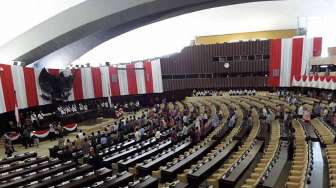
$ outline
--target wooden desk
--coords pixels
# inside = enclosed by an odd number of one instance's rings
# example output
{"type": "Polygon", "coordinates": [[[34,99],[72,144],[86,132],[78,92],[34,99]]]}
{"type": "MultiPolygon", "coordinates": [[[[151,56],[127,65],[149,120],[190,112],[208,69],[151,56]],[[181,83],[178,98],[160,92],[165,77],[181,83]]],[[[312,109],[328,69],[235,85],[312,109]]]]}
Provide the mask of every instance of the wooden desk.
{"type": "Polygon", "coordinates": [[[246,158],[242,159],[242,160],[233,170],[228,176],[223,179],[220,180],[220,187],[224,187],[229,186],[227,187],[233,186],[238,182],[240,177],[243,175],[246,170],[250,165],[259,151],[261,150],[264,142],[262,141],[257,141],[256,144],[252,150],[247,154],[246,158]]]}
{"type": "Polygon", "coordinates": [[[191,187],[195,187],[200,185],[200,183],[206,179],[213,171],[219,168],[222,164],[228,157],[237,146],[239,142],[238,140],[234,140],[230,143],[219,153],[210,161],[204,164],[196,171],[191,174],[188,174],[188,183],[189,181],[191,187]]]}
{"type": "Polygon", "coordinates": [[[54,168],[48,170],[43,172],[44,173],[39,172],[33,175],[29,175],[20,179],[14,181],[8,182],[4,184],[0,184],[0,187],[17,187],[33,181],[38,180],[56,173],[61,172],[68,169],[72,168],[76,166],[76,163],[72,162],[69,162],[71,163],[61,165],[61,166],[54,168]]]}
{"type": "Polygon", "coordinates": [[[137,143],[139,143],[134,140],[133,138],[132,140],[121,143],[118,144],[110,147],[105,148],[101,151],[99,151],[99,156],[102,157],[107,155],[112,154],[126,148],[131,146],[137,143]]]}
{"type": "MultiPolygon", "coordinates": [[[[240,141],[244,139],[249,133],[251,130],[251,126],[247,126],[246,123],[247,122],[242,122],[242,126],[241,126],[239,131],[233,138],[234,140],[238,140],[240,141]]],[[[238,126],[237,124],[236,126],[238,126]]]]}
{"type": "Polygon", "coordinates": [[[49,161],[40,163],[38,164],[25,167],[23,170],[19,171],[15,171],[11,173],[9,173],[5,175],[0,176],[0,181],[3,181],[8,180],[15,177],[24,175],[25,174],[29,174],[29,173],[37,171],[44,168],[48,168],[49,167],[60,163],[62,161],[58,160],[52,160],[54,161],[49,161]]]}
{"type": "Polygon", "coordinates": [[[70,180],[69,182],[61,186],[64,188],[80,188],[91,184],[97,181],[102,180],[108,176],[112,175],[112,170],[105,168],[104,168],[98,171],[94,171],[94,173],[90,175],[85,175],[80,179],[75,180],[75,179],[70,180]]]}
{"type": "Polygon", "coordinates": [[[190,145],[191,147],[191,142],[189,141],[184,141],[186,142],[182,143],[174,149],[171,150],[161,156],[150,162],[146,164],[141,164],[143,165],[138,166],[139,171],[141,176],[144,176],[149,174],[153,171],[152,170],[159,168],[159,166],[169,160],[175,156],[179,155],[180,153],[185,151],[190,145]]]}
{"type": "Polygon", "coordinates": [[[109,180],[105,180],[104,183],[96,187],[97,188],[105,188],[116,187],[120,187],[128,185],[129,182],[133,181],[133,177],[134,175],[126,171],[120,174],[122,174],[121,176],[115,175],[111,177],[113,178],[109,180]]]}
{"type": "Polygon", "coordinates": [[[150,150],[148,151],[143,153],[128,160],[124,161],[122,161],[118,162],[119,171],[128,170],[128,167],[133,166],[138,162],[152,155],[154,155],[159,152],[168,147],[173,143],[170,140],[163,143],[161,141],[156,147],[148,149],[150,150]]]}
{"type": "Polygon", "coordinates": [[[155,139],[150,139],[152,140],[148,140],[141,144],[140,143],[136,145],[131,148],[126,148],[129,150],[124,150],[119,153],[115,153],[111,156],[104,159],[103,158],[104,163],[105,163],[109,164],[114,163],[120,160],[121,159],[126,158],[131,155],[136,153],[136,152],[146,148],[156,143],[158,141],[155,139]]]}
{"type": "Polygon", "coordinates": [[[17,161],[21,161],[28,158],[36,157],[37,155],[37,153],[33,152],[29,152],[22,154],[18,154],[9,158],[4,158],[1,160],[0,161],[0,165],[7,164],[17,161]]]}
{"type": "Polygon", "coordinates": [[[319,141],[319,137],[317,136],[315,132],[315,128],[309,123],[303,122],[305,121],[300,120],[299,122],[300,122],[309,140],[314,141],[319,141]]]}
{"type": "MultiPolygon", "coordinates": [[[[224,138],[225,135],[229,133],[227,132],[230,132],[231,129],[227,126],[227,124],[226,122],[224,128],[220,130],[218,134],[214,135],[212,139],[220,141],[218,140],[221,140],[223,138],[224,138]]],[[[218,126],[220,126],[219,124],[218,126]]]]}
{"type": "Polygon", "coordinates": [[[176,177],[178,173],[182,172],[183,170],[202,157],[212,148],[216,145],[217,141],[213,140],[209,142],[204,146],[195,152],[178,162],[172,166],[166,169],[161,171],[161,177],[162,181],[171,181],[176,177]]]}
{"type": "MultiPolygon", "coordinates": [[[[48,161],[46,160],[50,159],[46,156],[42,156],[42,157],[33,158],[29,158],[24,160],[23,163],[13,164],[13,163],[9,166],[6,168],[0,168],[0,174],[2,173],[11,171],[21,168],[35,164],[40,163],[44,161],[48,161]],[[30,159],[32,160],[29,160],[30,159]]],[[[18,162],[20,161],[15,161],[18,162]]]]}
{"type": "Polygon", "coordinates": [[[43,181],[43,180],[41,181],[37,184],[35,184],[29,188],[43,188],[58,184],[62,182],[75,177],[79,175],[87,172],[93,169],[94,168],[90,165],[85,165],[79,167],[75,170],[68,172],[65,171],[62,175],[56,176],[51,176],[50,179],[43,181]]]}
{"type": "Polygon", "coordinates": [[[277,187],[279,182],[279,178],[284,172],[286,164],[288,160],[288,142],[286,141],[281,141],[280,146],[280,152],[276,161],[274,165],[271,169],[268,176],[265,180],[262,185],[259,186],[270,188],[277,187]]]}
{"type": "Polygon", "coordinates": [[[142,182],[139,183],[134,186],[130,186],[130,187],[139,188],[157,188],[158,186],[158,179],[151,176],[150,175],[147,179],[142,182]]]}

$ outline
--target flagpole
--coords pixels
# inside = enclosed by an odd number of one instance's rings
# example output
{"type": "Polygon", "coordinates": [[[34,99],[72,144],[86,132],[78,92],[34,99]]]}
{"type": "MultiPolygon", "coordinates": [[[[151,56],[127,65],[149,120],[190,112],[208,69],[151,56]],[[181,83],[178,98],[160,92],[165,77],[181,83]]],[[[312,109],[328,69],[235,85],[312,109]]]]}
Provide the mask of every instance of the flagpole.
{"type": "Polygon", "coordinates": [[[17,127],[20,128],[21,126],[20,118],[19,114],[18,103],[17,102],[16,91],[14,90],[15,105],[15,118],[17,123],[17,127]]]}
{"type": "MultiPolygon", "coordinates": [[[[108,85],[107,83],[108,87],[108,98],[109,108],[112,108],[111,93],[111,88],[110,83],[111,83],[110,79],[111,79],[109,75],[108,85]]],[[[109,71],[109,66],[107,66],[107,67],[109,71]]]]}

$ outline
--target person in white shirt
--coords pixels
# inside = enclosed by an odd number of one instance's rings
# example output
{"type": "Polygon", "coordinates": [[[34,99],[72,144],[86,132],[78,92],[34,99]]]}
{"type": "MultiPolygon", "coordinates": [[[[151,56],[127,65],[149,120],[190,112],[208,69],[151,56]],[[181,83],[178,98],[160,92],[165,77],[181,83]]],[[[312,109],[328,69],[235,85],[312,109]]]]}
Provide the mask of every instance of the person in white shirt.
{"type": "Polygon", "coordinates": [[[73,113],[77,112],[77,108],[75,104],[73,104],[72,107],[72,111],[73,113]]]}
{"type": "Polygon", "coordinates": [[[33,112],[31,115],[31,121],[33,122],[37,120],[36,114],[33,112]]]}
{"type": "Polygon", "coordinates": [[[336,104],[333,100],[331,103],[330,101],[329,107],[332,113],[333,112],[334,113],[336,109],[336,104]]]}
{"type": "Polygon", "coordinates": [[[158,130],[160,129],[157,129],[155,134],[155,138],[158,139],[160,139],[161,135],[160,131],[158,130]]]}
{"type": "Polygon", "coordinates": [[[302,104],[301,104],[298,109],[298,117],[301,118],[303,117],[304,113],[304,108],[302,104]]]}
{"type": "Polygon", "coordinates": [[[264,106],[262,109],[263,118],[266,118],[267,114],[268,113],[266,108],[264,106]]]}
{"type": "Polygon", "coordinates": [[[39,120],[43,120],[44,118],[44,116],[42,112],[40,110],[40,112],[37,117],[38,117],[39,120]]]}
{"type": "Polygon", "coordinates": [[[188,122],[188,117],[185,115],[184,114],[182,119],[184,124],[187,124],[188,122]]]}
{"type": "Polygon", "coordinates": [[[50,136],[49,134],[50,140],[51,141],[56,139],[55,136],[55,131],[56,133],[55,127],[53,123],[50,123],[49,126],[49,132],[50,136]]]}
{"type": "Polygon", "coordinates": [[[202,118],[204,119],[202,120],[208,120],[208,116],[206,112],[204,113],[202,118]]]}
{"type": "Polygon", "coordinates": [[[79,133],[78,134],[78,135],[80,139],[84,139],[83,131],[81,129],[79,133]]]}
{"type": "Polygon", "coordinates": [[[137,127],[135,134],[134,132],[136,141],[140,141],[141,139],[141,134],[138,128],[137,127]]]}
{"type": "MultiPolygon", "coordinates": [[[[195,128],[198,129],[200,128],[200,123],[201,119],[199,115],[196,119],[195,124],[195,128]]],[[[186,125],[185,123],[184,125],[186,125]]]]}
{"type": "Polygon", "coordinates": [[[61,112],[60,110],[62,116],[66,115],[66,111],[62,109],[61,108],[61,112]]]}
{"type": "Polygon", "coordinates": [[[87,104],[85,104],[83,109],[86,110],[88,110],[88,108],[87,104]]]}
{"type": "Polygon", "coordinates": [[[72,111],[69,105],[68,107],[67,105],[66,109],[66,113],[69,114],[72,112],[72,111]]]}
{"type": "Polygon", "coordinates": [[[82,103],[79,103],[79,110],[82,111],[84,110],[84,107],[82,103]]]}
{"type": "Polygon", "coordinates": [[[118,124],[114,122],[112,125],[112,130],[114,131],[118,131],[118,124]]]}
{"type": "Polygon", "coordinates": [[[256,94],[256,90],[254,88],[252,91],[252,95],[255,95],[256,94]]]}

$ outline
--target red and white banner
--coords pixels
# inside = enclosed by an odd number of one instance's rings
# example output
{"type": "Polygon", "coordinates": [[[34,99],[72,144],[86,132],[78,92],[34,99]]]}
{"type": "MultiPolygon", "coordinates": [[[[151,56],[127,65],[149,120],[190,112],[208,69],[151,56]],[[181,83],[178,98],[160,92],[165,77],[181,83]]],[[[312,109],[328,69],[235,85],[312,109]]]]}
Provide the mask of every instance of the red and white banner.
{"type": "Polygon", "coordinates": [[[269,72],[268,85],[272,87],[290,87],[292,83],[293,78],[299,78],[300,76],[307,75],[311,69],[310,62],[311,57],[321,56],[322,38],[291,38],[289,39],[274,39],[270,41],[270,57],[269,72]]]}
{"type": "Polygon", "coordinates": [[[70,132],[75,130],[77,128],[77,124],[75,123],[71,124],[65,125],[63,127],[65,130],[70,131],[70,132]]]}
{"type": "MultiPolygon", "coordinates": [[[[75,69],[70,70],[48,69],[47,71],[53,75],[57,75],[61,72],[63,72],[65,76],[72,75],[74,76],[73,88],[70,93],[69,101],[87,99],[106,97],[110,96],[131,95],[157,93],[163,92],[160,59],[142,62],[138,62],[134,64],[120,65],[117,67],[110,66],[100,67],[94,67],[75,69]]],[[[42,105],[50,104],[50,102],[41,97],[42,94],[46,95],[41,89],[37,80],[42,69],[15,66],[0,64],[0,113],[14,111],[16,102],[19,109],[22,109],[42,105]]]]}
{"type": "Polygon", "coordinates": [[[4,135],[4,137],[7,139],[11,139],[9,140],[14,141],[21,137],[20,133],[12,131],[13,132],[6,132],[4,135]]]}
{"type": "Polygon", "coordinates": [[[35,130],[37,131],[32,131],[31,133],[31,137],[35,136],[39,138],[44,138],[48,136],[49,134],[49,130],[35,130]]]}
{"type": "Polygon", "coordinates": [[[315,88],[326,89],[335,90],[336,88],[336,77],[334,76],[301,76],[293,79],[292,86],[301,87],[310,87],[315,88]]]}

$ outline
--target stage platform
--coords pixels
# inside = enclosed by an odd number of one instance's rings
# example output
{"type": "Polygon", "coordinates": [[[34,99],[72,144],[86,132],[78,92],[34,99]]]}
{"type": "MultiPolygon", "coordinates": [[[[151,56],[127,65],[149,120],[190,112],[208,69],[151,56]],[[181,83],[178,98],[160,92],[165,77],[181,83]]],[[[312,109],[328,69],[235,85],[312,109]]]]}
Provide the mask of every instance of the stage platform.
{"type": "MultiPolygon", "coordinates": [[[[89,135],[94,131],[104,130],[105,127],[115,121],[118,121],[118,119],[110,118],[96,118],[98,119],[84,121],[80,123],[78,123],[78,127],[77,132],[75,132],[69,133],[66,137],[65,135],[65,140],[67,139],[74,140],[79,130],[83,130],[87,135],[89,135]]],[[[52,141],[47,140],[47,141],[40,142],[39,147],[30,147],[26,149],[25,148],[22,144],[16,144],[14,147],[16,151],[12,154],[22,153],[30,151],[35,151],[40,155],[44,155],[49,156],[49,148],[57,144],[58,140],[52,141]]],[[[5,152],[3,139],[2,137],[0,144],[0,158],[6,157],[5,156],[5,152]]],[[[145,109],[144,107],[137,112],[136,111],[135,117],[139,117],[145,109]]],[[[134,114],[132,113],[128,113],[124,112],[123,118],[129,116],[134,114]]]]}
{"type": "MultiPolygon", "coordinates": [[[[115,119],[109,118],[105,118],[103,119],[91,120],[79,123],[78,126],[78,130],[82,130],[87,134],[91,134],[92,130],[93,131],[103,130],[107,125],[112,123],[113,122],[117,120],[115,119]]],[[[45,140],[47,141],[40,142],[39,147],[28,147],[26,150],[25,147],[21,145],[23,144],[16,144],[14,147],[16,151],[14,154],[19,153],[21,153],[31,151],[35,151],[40,155],[45,155],[49,156],[49,152],[48,148],[49,148],[57,144],[57,140],[53,141],[45,140]]],[[[65,140],[67,139],[74,140],[76,135],[79,132],[72,132],[65,136],[65,140]]],[[[5,152],[3,143],[2,141],[0,148],[0,158],[6,157],[5,156],[5,152]]]]}

